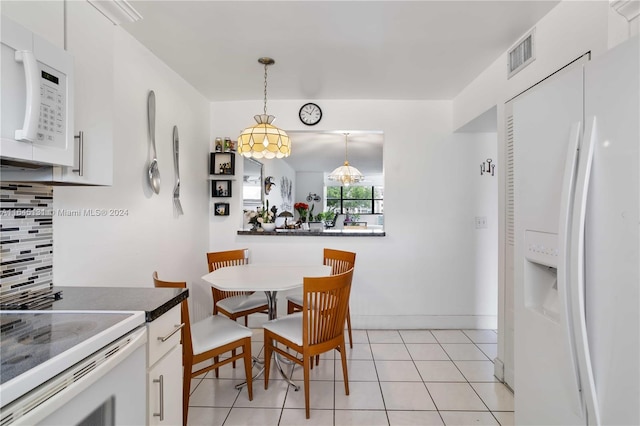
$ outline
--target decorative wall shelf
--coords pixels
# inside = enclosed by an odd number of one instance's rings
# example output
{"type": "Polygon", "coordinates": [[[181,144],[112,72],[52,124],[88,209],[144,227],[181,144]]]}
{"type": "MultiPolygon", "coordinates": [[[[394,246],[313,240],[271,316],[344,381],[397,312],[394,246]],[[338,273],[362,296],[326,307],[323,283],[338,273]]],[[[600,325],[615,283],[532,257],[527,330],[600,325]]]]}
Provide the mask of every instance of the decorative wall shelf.
{"type": "Polygon", "coordinates": [[[211,181],[211,192],[212,190],[211,197],[223,197],[228,198],[232,196],[232,180],[219,180],[215,179],[211,181]]]}
{"type": "Polygon", "coordinates": [[[229,216],[229,203],[215,203],[214,208],[214,215],[217,216],[229,216]]]}
{"type": "Polygon", "coordinates": [[[210,154],[209,174],[217,176],[231,176],[235,175],[235,153],[231,152],[215,152],[210,154]]]}

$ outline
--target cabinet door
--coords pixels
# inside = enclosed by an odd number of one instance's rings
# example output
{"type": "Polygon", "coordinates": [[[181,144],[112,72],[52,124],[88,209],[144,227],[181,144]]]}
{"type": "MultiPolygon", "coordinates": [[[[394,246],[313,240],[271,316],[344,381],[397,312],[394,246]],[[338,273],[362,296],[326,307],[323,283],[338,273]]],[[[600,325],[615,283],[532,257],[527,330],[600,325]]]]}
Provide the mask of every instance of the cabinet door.
{"type": "Polygon", "coordinates": [[[51,43],[60,48],[64,48],[64,2],[61,0],[48,0],[44,1],[2,1],[1,9],[2,14],[44,38],[51,43]]]}
{"type": "Polygon", "coordinates": [[[169,353],[148,370],[147,379],[147,393],[148,397],[147,404],[147,425],[182,425],[182,345],[176,345],[169,353]]]}
{"type": "Polygon", "coordinates": [[[75,140],[76,156],[73,167],[58,167],[54,172],[54,179],[84,184],[111,185],[113,177],[113,127],[114,25],[87,1],[73,1],[67,3],[67,49],[75,58],[75,136],[82,130],[84,138],[82,150],[79,146],[79,140],[75,140]],[[82,165],[82,177],[78,171],[82,165]],[[83,156],[81,161],[79,155],[83,156]]]}

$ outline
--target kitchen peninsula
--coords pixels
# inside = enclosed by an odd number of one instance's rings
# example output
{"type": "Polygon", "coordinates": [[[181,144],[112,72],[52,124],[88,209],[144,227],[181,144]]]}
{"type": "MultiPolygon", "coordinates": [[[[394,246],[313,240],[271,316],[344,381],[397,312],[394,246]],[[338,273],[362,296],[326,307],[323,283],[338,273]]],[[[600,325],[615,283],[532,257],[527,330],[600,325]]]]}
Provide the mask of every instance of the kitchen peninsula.
{"type": "Polygon", "coordinates": [[[385,231],[380,229],[357,229],[353,230],[345,229],[329,229],[313,231],[309,230],[293,230],[277,229],[273,231],[262,231],[238,230],[236,235],[267,236],[278,236],[329,237],[382,237],[386,236],[385,231]]]}

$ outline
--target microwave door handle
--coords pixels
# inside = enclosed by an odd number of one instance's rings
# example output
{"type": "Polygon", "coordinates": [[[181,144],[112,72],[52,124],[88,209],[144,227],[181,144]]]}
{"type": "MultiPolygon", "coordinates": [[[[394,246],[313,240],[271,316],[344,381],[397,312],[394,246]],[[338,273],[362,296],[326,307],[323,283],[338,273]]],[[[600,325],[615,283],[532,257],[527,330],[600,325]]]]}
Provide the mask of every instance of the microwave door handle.
{"type": "Polygon", "coordinates": [[[29,51],[15,51],[15,60],[24,64],[24,70],[26,86],[26,104],[23,128],[15,130],[15,139],[21,141],[26,141],[35,142],[37,132],[41,101],[40,86],[38,72],[38,65],[33,52],[29,51]]]}

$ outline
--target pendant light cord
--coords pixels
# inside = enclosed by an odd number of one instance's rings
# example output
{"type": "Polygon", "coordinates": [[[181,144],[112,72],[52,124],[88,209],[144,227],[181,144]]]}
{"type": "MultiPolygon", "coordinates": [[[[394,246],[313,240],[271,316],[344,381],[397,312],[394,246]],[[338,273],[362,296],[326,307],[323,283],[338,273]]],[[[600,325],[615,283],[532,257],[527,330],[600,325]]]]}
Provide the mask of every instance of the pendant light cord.
{"type": "Polygon", "coordinates": [[[267,70],[268,64],[265,63],[264,66],[264,115],[267,115],[267,70]]]}
{"type": "Polygon", "coordinates": [[[348,162],[348,141],[348,133],[345,133],[345,162],[348,162]]]}

